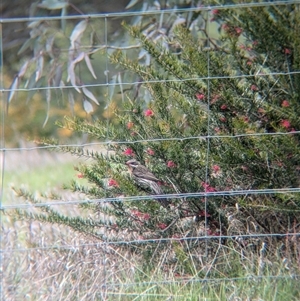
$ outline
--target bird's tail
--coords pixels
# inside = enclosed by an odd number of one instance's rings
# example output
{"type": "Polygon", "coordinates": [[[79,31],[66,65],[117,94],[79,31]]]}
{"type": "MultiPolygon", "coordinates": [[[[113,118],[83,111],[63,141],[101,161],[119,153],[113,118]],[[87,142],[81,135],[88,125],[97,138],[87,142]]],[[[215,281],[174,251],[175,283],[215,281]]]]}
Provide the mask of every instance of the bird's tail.
{"type": "MultiPolygon", "coordinates": [[[[159,184],[155,182],[152,182],[151,184],[151,188],[154,193],[154,194],[161,195],[163,194],[163,192],[159,184]]],[[[162,198],[160,199],[156,199],[163,207],[167,208],[170,203],[170,201],[166,198],[162,198]]]]}

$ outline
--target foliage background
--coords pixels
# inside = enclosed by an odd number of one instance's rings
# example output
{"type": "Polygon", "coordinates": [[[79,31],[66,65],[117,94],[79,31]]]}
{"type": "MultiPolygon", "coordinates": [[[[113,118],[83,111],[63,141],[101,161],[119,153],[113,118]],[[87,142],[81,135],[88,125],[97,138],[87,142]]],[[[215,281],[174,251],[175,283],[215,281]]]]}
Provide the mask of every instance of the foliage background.
{"type": "MultiPolygon", "coordinates": [[[[185,281],[195,284],[198,294],[217,296],[221,301],[224,296],[244,297],[242,287],[247,284],[247,274],[259,279],[263,275],[268,287],[272,287],[273,276],[282,288],[289,276],[293,279],[282,295],[297,299],[299,292],[296,287],[299,257],[299,207],[297,166],[299,161],[298,116],[298,61],[297,18],[291,19],[294,27],[285,31],[283,26],[290,9],[280,10],[272,7],[268,13],[261,9],[213,11],[205,21],[214,24],[210,33],[198,27],[199,46],[187,29],[173,26],[183,24],[182,18],[173,15],[166,24],[172,55],[162,51],[162,45],[145,38],[151,32],[146,29],[159,20],[145,17],[144,37],[137,29],[129,29],[134,40],[124,33],[125,40],[133,44],[142,43],[153,59],[151,66],[147,64],[148,56],[135,47],[124,54],[116,51],[110,59],[119,66],[106,65],[107,52],[95,52],[93,66],[98,78],[94,80],[89,67],[80,64],[80,79],[93,85],[103,84],[104,90],[88,86],[99,102],[91,115],[80,94],[70,106],[67,95],[60,99],[61,91],[51,94],[52,111],[46,109],[43,116],[37,114],[47,107],[47,92],[43,89],[28,101],[26,91],[14,96],[9,107],[8,128],[4,132],[16,136],[14,143],[25,133],[40,142],[52,145],[53,140],[40,140],[41,136],[68,138],[72,130],[85,133],[80,141],[86,142],[86,132],[97,141],[104,141],[105,149],[93,149],[58,146],[61,151],[77,155],[86,161],[77,166],[73,176],[77,178],[70,186],[77,194],[64,196],[53,191],[34,193],[15,187],[19,203],[25,201],[25,210],[16,203],[6,209],[18,209],[7,215],[3,248],[14,255],[4,260],[6,273],[5,286],[7,296],[27,296],[33,287],[33,298],[58,295],[106,299],[117,292],[125,294],[129,287],[128,281],[135,280],[134,292],[140,295],[139,282],[148,281],[154,297],[185,296],[179,293],[185,281]],[[190,193],[189,198],[172,195],[172,207],[167,210],[134,185],[123,163],[133,155],[145,164],[163,180],[165,193],[190,193]],[[229,289],[216,284],[213,291],[204,293],[198,279],[232,279],[236,277],[238,288],[229,289]],[[27,117],[37,116],[36,124],[43,124],[48,113],[50,118],[44,126],[37,129],[31,123],[15,126],[16,117],[23,122],[20,112],[27,117]],[[66,117],[56,135],[52,135],[54,114],[71,116],[72,108],[77,118],[66,117]],[[248,195],[247,189],[259,189],[261,193],[274,188],[283,188],[286,194],[272,194],[248,195]],[[119,73],[128,84],[116,85],[112,79],[118,80],[119,73]],[[208,83],[205,78],[209,71],[218,78],[208,83]],[[226,196],[226,190],[242,190],[241,194],[226,196]],[[207,133],[219,136],[217,141],[204,139],[207,133]],[[19,252],[20,247],[29,255],[23,262],[19,252]],[[98,198],[111,198],[108,204],[97,203],[98,198]],[[226,136],[243,133],[248,135],[234,139],[226,136]],[[61,285],[62,289],[55,293],[58,283],[69,283],[73,285],[61,285]],[[257,239],[257,234],[267,234],[267,240],[257,239]],[[207,48],[207,35],[215,50],[207,48]],[[151,95],[139,84],[144,80],[151,95]],[[224,242],[220,234],[235,239],[224,242]],[[253,75],[260,71],[266,72],[267,77],[253,75]],[[185,139],[192,136],[202,136],[196,140],[185,139]],[[240,80],[240,75],[245,73],[251,75],[240,80]],[[112,96],[119,89],[127,92],[112,96]],[[205,239],[207,234],[214,236],[209,241],[205,239]],[[268,74],[274,70],[285,74],[268,74]],[[242,236],[255,235],[254,240],[242,236]],[[172,287],[177,279],[181,285],[172,287]],[[217,32],[219,28],[223,36],[222,40],[217,32]],[[276,15],[282,22],[274,22],[276,15]],[[106,142],[108,138],[119,143],[106,142]],[[208,68],[208,52],[211,60],[208,68]],[[201,80],[187,79],[192,76],[201,80]],[[211,113],[207,118],[208,105],[211,113]],[[73,197],[78,207],[72,204],[73,197]],[[218,25],[218,18],[224,22],[218,25]],[[142,143],[136,143],[137,136],[142,143]],[[171,285],[164,286],[171,279],[171,285]],[[278,131],[284,135],[274,135],[278,131]],[[265,42],[256,44],[256,40],[265,42]]],[[[90,43],[91,28],[103,28],[103,21],[91,20],[81,45],[93,53],[90,43]]],[[[71,21],[66,28],[67,33],[61,43],[62,57],[70,54],[67,44],[76,24],[71,21]]],[[[253,298],[273,296],[263,288],[257,293],[250,293],[253,298]]],[[[39,71],[36,67],[21,79],[26,80],[39,71]]],[[[33,48],[33,53],[36,61],[42,56],[33,48]]],[[[17,74],[27,57],[22,55],[23,60],[16,69],[17,74]]],[[[105,41],[105,35],[98,34],[99,41],[105,41]]],[[[47,88],[47,71],[45,76],[42,83],[47,88]]],[[[186,289],[191,292],[196,289],[192,286],[186,289]]],[[[132,2],[141,5],[141,0],[132,2]]],[[[154,8],[158,4],[150,1],[154,8]]]]}

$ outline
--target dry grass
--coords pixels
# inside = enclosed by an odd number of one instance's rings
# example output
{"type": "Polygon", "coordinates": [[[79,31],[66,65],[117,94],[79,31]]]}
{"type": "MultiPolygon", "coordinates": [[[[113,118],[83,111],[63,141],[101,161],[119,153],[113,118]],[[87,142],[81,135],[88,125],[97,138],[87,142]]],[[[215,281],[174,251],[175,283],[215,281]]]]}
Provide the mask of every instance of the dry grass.
{"type": "MultiPolygon", "coordinates": [[[[225,245],[219,238],[206,242],[193,242],[193,247],[185,241],[170,242],[163,244],[133,244],[117,245],[99,242],[96,238],[79,234],[66,227],[50,224],[16,221],[10,216],[4,216],[2,220],[2,241],[1,239],[3,278],[3,300],[277,300],[300,300],[299,280],[300,268],[300,252],[299,229],[291,227],[295,234],[288,239],[278,241],[269,239],[267,253],[263,249],[262,240],[254,250],[241,245],[238,241],[227,241],[225,245]],[[285,249],[278,250],[281,242],[284,242],[285,249]]],[[[64,176],[63,167],[68,161],[73,164],[73,156],[66,159],[65,155],[34,152],[29,156],[25,153],[21,158],[7,157],[7,172],[12,173],[27,172],[29,176],[33,165],[39,170],[42,164],[59,166],[63,168],[58,173],[64,176]]],[[[76,216],[80,212],[76,206],[66,206],[59,206],[60,211],[76,216]]],[[[231,216],[232,223],[240,224],[242,217],[237,214],[231,216]]],[[[244,224],[244,228],[252,231],[250,226],[254,222],[249,220],[249,225],[244,224]]],[[[231,230],[237,230],[237,226],[232,226],[231,230]]],[[[69,194],[68,198],[79,197],[69,194]]],[[[42,188],[42,182],[37,184],[42,188]]],[[[238,231],[245,232],[242,228],[238,231]]]]}
{"type": "MultiPolygon", "coordinates": [[[[192,248],[184,241],[180,241],[161,244],[135,244],[119,245],[100,243],[97,239],[81,235],[65,227],[35,222],[23,222],[10,219],[4,224],[2,236],[3,262],[3,286],[4,300],[203,300],[251,300],[299,300],[300,296],[299,281],[300,257],[286,256],[284,260],[280,254],[267,254],[261,251],[241,248],[238,242],[232,240],[223,245],[218,239],[207,243],[209,252],[205,255],[205,243],[192,248]],[[141,257],[148,252],[147,262],[141,257]],[[156,252],[160,248],[164,251],[156,252]]],[[[289,240],[290,249],[299,249],[300,244],[296,236],[289,240]]]]}

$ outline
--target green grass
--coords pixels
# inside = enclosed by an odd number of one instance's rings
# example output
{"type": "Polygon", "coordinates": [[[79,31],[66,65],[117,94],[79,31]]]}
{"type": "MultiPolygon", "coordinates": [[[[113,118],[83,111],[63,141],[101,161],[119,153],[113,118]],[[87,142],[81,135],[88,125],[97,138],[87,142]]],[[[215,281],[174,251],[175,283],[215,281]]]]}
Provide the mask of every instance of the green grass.
{"type": "Polygon", "coordinates": [[[202,281],[202,279],[194,279],[194,281],[190,283],[184,281],[180,283],[166,284],[156,284],[154,283],[146,286],[138,285],[131,287],[127,287],[123,285],[122,290],[116,293],[112,293],[108,292],[109,300],[143,300],[147,301],[158,300],[211,300],[215,301],[232,300],[258,300],[273,301],[299,300],[300,296],[298,285],[299,284],[299,280],[288,278],[276,279],[266,276],[261,279],[253,278],[251,279],[243,278],[231,280],[227,280],[213,281],[215,280],[202,281]]]}
{"type": "Polygon", "coordinates": [[[35,168],[29,171],[19,171],[7,172],[4,177],[4,187],[7,189],[12,186],[17,187],[22,185],[33,191],[37,190],[40,191],[44,191],[50,188],[61,188],[63,184],[68,182],[76,177],[76,172],[72,163],[68,162],[68,163],[57,165],[59,166],[51,165],[47,165],[35,168]]]}
{"type": "Polygon", "coordinates": [[[74,163],[70,162],[54,164],[49,164],[43,165],[39,167],[35,167],[29,170],[17,170],[5,172],[4,176],[3,195],[3,205],[10,204],[17,200],[14,196],[13,188],[17,189],[22,188],[33,193],[38,192],[43,193],[55,190],[55,191],[59,191],[63,189],[63,185],[67,185],[73,180],[85,185],[88,183],[85,179],[81,179],[77,177],[78,172],[74,170],[74,166],[79,163],[74,160],[74,163]]]}

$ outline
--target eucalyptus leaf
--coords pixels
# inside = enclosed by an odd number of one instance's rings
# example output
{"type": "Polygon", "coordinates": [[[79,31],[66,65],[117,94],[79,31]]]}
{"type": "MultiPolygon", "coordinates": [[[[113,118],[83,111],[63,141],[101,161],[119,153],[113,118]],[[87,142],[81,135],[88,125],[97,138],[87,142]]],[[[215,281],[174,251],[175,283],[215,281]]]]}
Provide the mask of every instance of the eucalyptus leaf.
{"type": "Polygon", "coordinates": [[[44,120],[43,128],[45,127],[49,119],[50,111],[50,106],[51,94],[51,90],[49,87],[46,91],[47,108],[47,112],[45,122],[44,120]]]}
{"type": "Polygon", "coordinates": [[[131,0],[128,4],[125,9],[129,9],[135,5],[139,2],[141,1],[139,0],[131,0]]]}
{"type": "Polygon", "coordinates": [[[55,73],[54,80],[53,82],[55,87],[59,87],[61,83],[62,75],[62,65],[58,65],[56,68],[55,73]]]}
{"type": "Polygon", "coordinates": [[[68,5],[69,4],[65,1],[51,0],[43,0],[42,3],[39,4],[38,7],[50,10],[54,10],[66,8],[68,5]]]}
{"type": "Polygon", "coordinates": [[[26,72],[27,69],[29,64],[30,60],[26,60],[25,62],[20,69],[18,75],[19,78],[23,77],[26,72]]]}
{"type": "Polygon", "coordinates": [[[18,88],[19,82],[19,77],[17,76],[15,76],[15,78],[11,85],[9,89],[10,89],[9,93],[8,94],[8,102],[9,104],[12,99],[15,93],[17,88],[18,88]]]}
{"type": "Polygon", "coordinates": [[[27,98],[27,100],[28,102],[42,85],[44,82],[45,77],[43,76],[37,81],[35,81],[35,74],[34,72],[31,76],[27,87],[29,91],[27,98]]]}
{"type": "Polygon", "coordinates": [[[109,89],[109,100],[111,100],[113,96],[115,88],[117,77],[117,75],[114,75],[111,80],[110,82],[109,89]]]}
{"type": "Polygon", "coordinates": [[[62,8],[61,15],[61,28],[63,32],[65,32],[66,26],[66,18],[63,17],[67,15],[67,7],[63,7],[65,8],[62,8]]]}
{"type": "Polygon", "coordinates": [[[43,54],[40,54],[40,55],[37,61],[36,77],[35,80],[38,81],[41,77],[43,72],[44,62],[44,58],[43,54]]]}
{"type": "Polygon", "coordinates": [[[81,61],[84,57],[84,53],[82,51],[74,60],[69,62],[68,71],[68,80],[66,81],[70,81],[72,85],[76,90],[78,93],[82,93],[81,92],[77,85],[76,81],[75,68],[77,63],[81,61]]]}
{"type": "Polygon", "coordinates": [[[84,56],[86,64],[89,70],[94,78],[97,79],[97,78],[94,72],[90,59],[88,54],[85,54],[84,56]]]}
{"type": "Polygon", "coordinates": [[[89,91],[86,87],[82,87],[82,90],[85,95],[92,100],[98,105],[99,105],[99,102],[98,101],[91,91],[89,91]]]}
{"type": "Polygon", "coordinates": [[[84,99],[83,104],[84,109],[87,114],[89,114],[93,112],[94,110],[92,105],[88,100],[84,99]]]}
{"type": "Polygon", "coordinates": [[[74,115],[74,106],[75,102],[73,93],[72,93],[71,89],[69,89],[68,94],[68,100],[71,110],[72,115],[74,115]]]}
{"type": "Polygon", "coordinates": [[[35,40],[31,38],[25,41],[25,42],[20,49],[17,54],[19,55],[21,54],[29,48],[33,48],[35,41],[35,40]]]}
{"type": "Polygon", "coordinates": [[[85,20],[83,20],[77,24],[74,28],[70,37],[71,47],[73,50],[75,47],[75,43],[78,42],[81,37],[87,26],[87,21],[85,20]]]}

